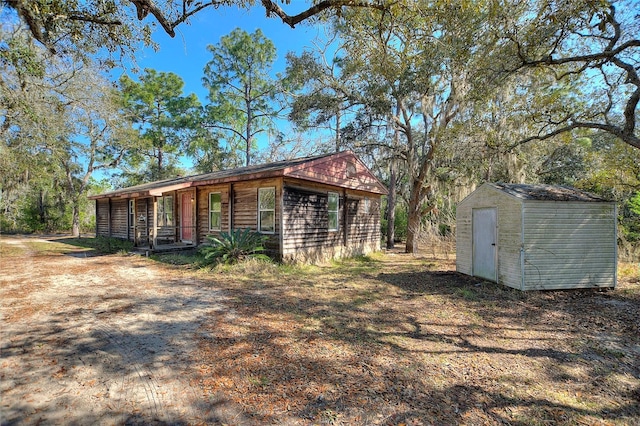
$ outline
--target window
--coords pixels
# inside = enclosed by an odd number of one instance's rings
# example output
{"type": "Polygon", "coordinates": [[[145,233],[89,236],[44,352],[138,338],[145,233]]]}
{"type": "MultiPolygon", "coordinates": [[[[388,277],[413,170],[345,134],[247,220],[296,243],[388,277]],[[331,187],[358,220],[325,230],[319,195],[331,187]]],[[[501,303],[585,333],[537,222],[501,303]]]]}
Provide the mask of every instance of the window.
{"type": "Polygon", "coordinates": [[[221,193],[209,193],[209,230],[221,230],[221,193]]]}
{"type": "Polygon", "coordinates": [[[173,207],[173,196],[165,196],[157,199],[157,226],[173,226],[174,222],[173,207]]]}
{"type": "Polygon", "coordinates": [[[365,197],[363,201],[363,212],[366,214],[370,214],[371,212],[371,206],[369,198],[367,198],[365,197]]]}
{"type": "Polygon", "coordinates": [[[337,193],[329,192],[328,195],[328,231],[337,231],[339,222],[338,220],[339,202],[339,197],[337,193]]]}
{"type": "Polygon", "coordinates": [[[130,201],[129,199],[129,226],[133,227],[135,224],[135,200],[131,199],[130,201]]]}
{"type": "Polygon", "coordinates": [[[258,231],[265,233],[275,233],[275,187],[269,188],[259,188],[258,199],[258,231]]]}

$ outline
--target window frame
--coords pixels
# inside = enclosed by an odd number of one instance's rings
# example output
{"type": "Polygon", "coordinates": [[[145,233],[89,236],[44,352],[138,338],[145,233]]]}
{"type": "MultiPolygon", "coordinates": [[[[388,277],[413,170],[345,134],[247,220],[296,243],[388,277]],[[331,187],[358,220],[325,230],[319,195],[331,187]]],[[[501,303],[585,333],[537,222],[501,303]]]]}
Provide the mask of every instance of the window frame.
{"type": "Polygon", "coordinates": [[[129,210],[128,214],[129,218],[128,217],[129,223],[129,227],[135,227],[136,223],[135,206],[135,199],[130,199],[128,205],[128,210],[129,210]]]}
{"type": "Polygon", "coordinates": [[[208,204],[209,212],[208,216],[209,220],[209,231],[222,231],[222,197],[220,192],[210,192],[208,198],[209,206],[208,204]],[[216,211],[212,209],[212,196],[216,195],[219,197],[219,210],[216,211]],[[212,225],[213,221],[212,220],[212,214],[217,212],[219,216],[218,221],[219,225],[217,228],[212,225]]]}
{"type": "Polygon", "coordinates": [[[156,219],[158,227],[170,227],[175,226],[175,217],[174,210],[173,195],[168,195],[157,198],[157,215],[156,219]]]}
{"type": "Polygon", "coordinates": [[[329,191],[327,194],[327,227],[328,231],[333,232],[338,232],[340,228],[339,219],[339,212],[340,208],[339,201],[339,193],[329,191]],[[331,209],[331,197],[335,197],[335,207],[336,205],[335,211],[331,209]],[[332,228],[331,223],[331,218],[332,214],[335,214],[335,226],[336,227],[332,228]]]}
{"type": "Polygon", "coordinates": [[[257,212],[258,216],[257,225],[258,232],[264,234],[275,234],[276,226],[276,187],[262,187],[258,189],[257,212]],[[273,230],[266,229],[268,230],[262,230],[262,213],[267,213],[272,211],[273,217],[273,230]],[[273,208],[262,208],[262,193],[267,191],[271,192],[273,195],[273,208]]]}

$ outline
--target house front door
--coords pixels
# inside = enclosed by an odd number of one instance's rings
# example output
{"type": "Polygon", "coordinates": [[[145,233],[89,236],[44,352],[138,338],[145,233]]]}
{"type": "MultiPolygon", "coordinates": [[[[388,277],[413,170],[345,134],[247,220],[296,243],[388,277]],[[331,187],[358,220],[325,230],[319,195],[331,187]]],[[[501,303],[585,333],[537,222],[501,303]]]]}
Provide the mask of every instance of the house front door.
{"type": "Polygon", "coordinates": [[[180,219],[181,223],[181,242],[193,243],[193,208],[192,193],[188,192],[189,193],[182,193],[181,198],[181,215],[180,219]]]}
{"type": "Polygon", "coordinates": [[[473,238],[472,242],[473,260],[473,276],[490,280],[495,282],[497,277],[496,274],[497,255],[496,236],[497,228],[496,226],[497,212],[496,208],[481,208],[472,210],[472,226],[473,238]]]}

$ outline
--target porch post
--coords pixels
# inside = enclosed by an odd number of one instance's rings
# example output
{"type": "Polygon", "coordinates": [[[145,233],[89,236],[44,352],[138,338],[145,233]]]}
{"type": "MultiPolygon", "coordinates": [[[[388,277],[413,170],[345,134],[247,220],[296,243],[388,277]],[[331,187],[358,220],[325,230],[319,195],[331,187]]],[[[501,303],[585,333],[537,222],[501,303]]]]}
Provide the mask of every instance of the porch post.
{"type": "Polygon", "coordinates": [[[193,244],[197,246],[199,243],[199,228],[200,230],[199,221],[199,206],[198,187],[194,187],[194,198],[195,196],[194,203],[194,220],[192,229],[195,234],[192,237],[193,244]]]}
{"type": "Polygon", "coordinates": [[[228,215],[229,219],[227,220],[229,221],[228,228],[230,228],[226,231],[231,232],[234,228],[233,222],[234,218],[234,187],[233,183],[229,183],[229,191],[228,198],[229,196],[228,204],[228,208],[229,210],[228,215]]]}
{"type": "Polygon", "coordinates": [[[153,235],[152,244],[153,242],[152,248],[155,248],[157,245],[158,225],[157,227],[157,213],[158,209],[157,204],[157,197],[153,196],[153,235]]]}

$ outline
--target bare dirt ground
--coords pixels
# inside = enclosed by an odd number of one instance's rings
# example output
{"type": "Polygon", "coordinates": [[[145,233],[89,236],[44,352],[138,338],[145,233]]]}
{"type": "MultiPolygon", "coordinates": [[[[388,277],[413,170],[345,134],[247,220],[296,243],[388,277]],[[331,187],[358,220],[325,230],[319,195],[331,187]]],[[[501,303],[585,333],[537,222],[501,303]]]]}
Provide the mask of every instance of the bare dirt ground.
{"type": "Polygon", "coordinates": [[[211,312],[221,309],[221,293],[175,271],[170,274],[141,257],[116,255],[94,257],[85,250],[39,238],[22,238],[2,236],[0,240],[0,298],[2,330],[0,348],[0,420],[2,425],[23,424],[185,424],[214,423],[238,414],[222,402],[204,398],[200,389],[192,385],[191,353],[195,348],[195,333],[211,312]]]}
{"type": "Polygon", "coordinates": [[[0,302],[2,321],[0,364],[1,424],[260,424],[439,425],[640,425],[640,272],[637,265],[621,265],[618,289],[610,291],[521,292],[456,274],[454,260],[431,252],[419,257],[393,253],[322,266],[295,268],[257,263],[203,272],[185,264],[180,256],[168,255],[158,261],[134,256],[94,256],[79,248],[46,239],[0,237],[0,302]]]}

